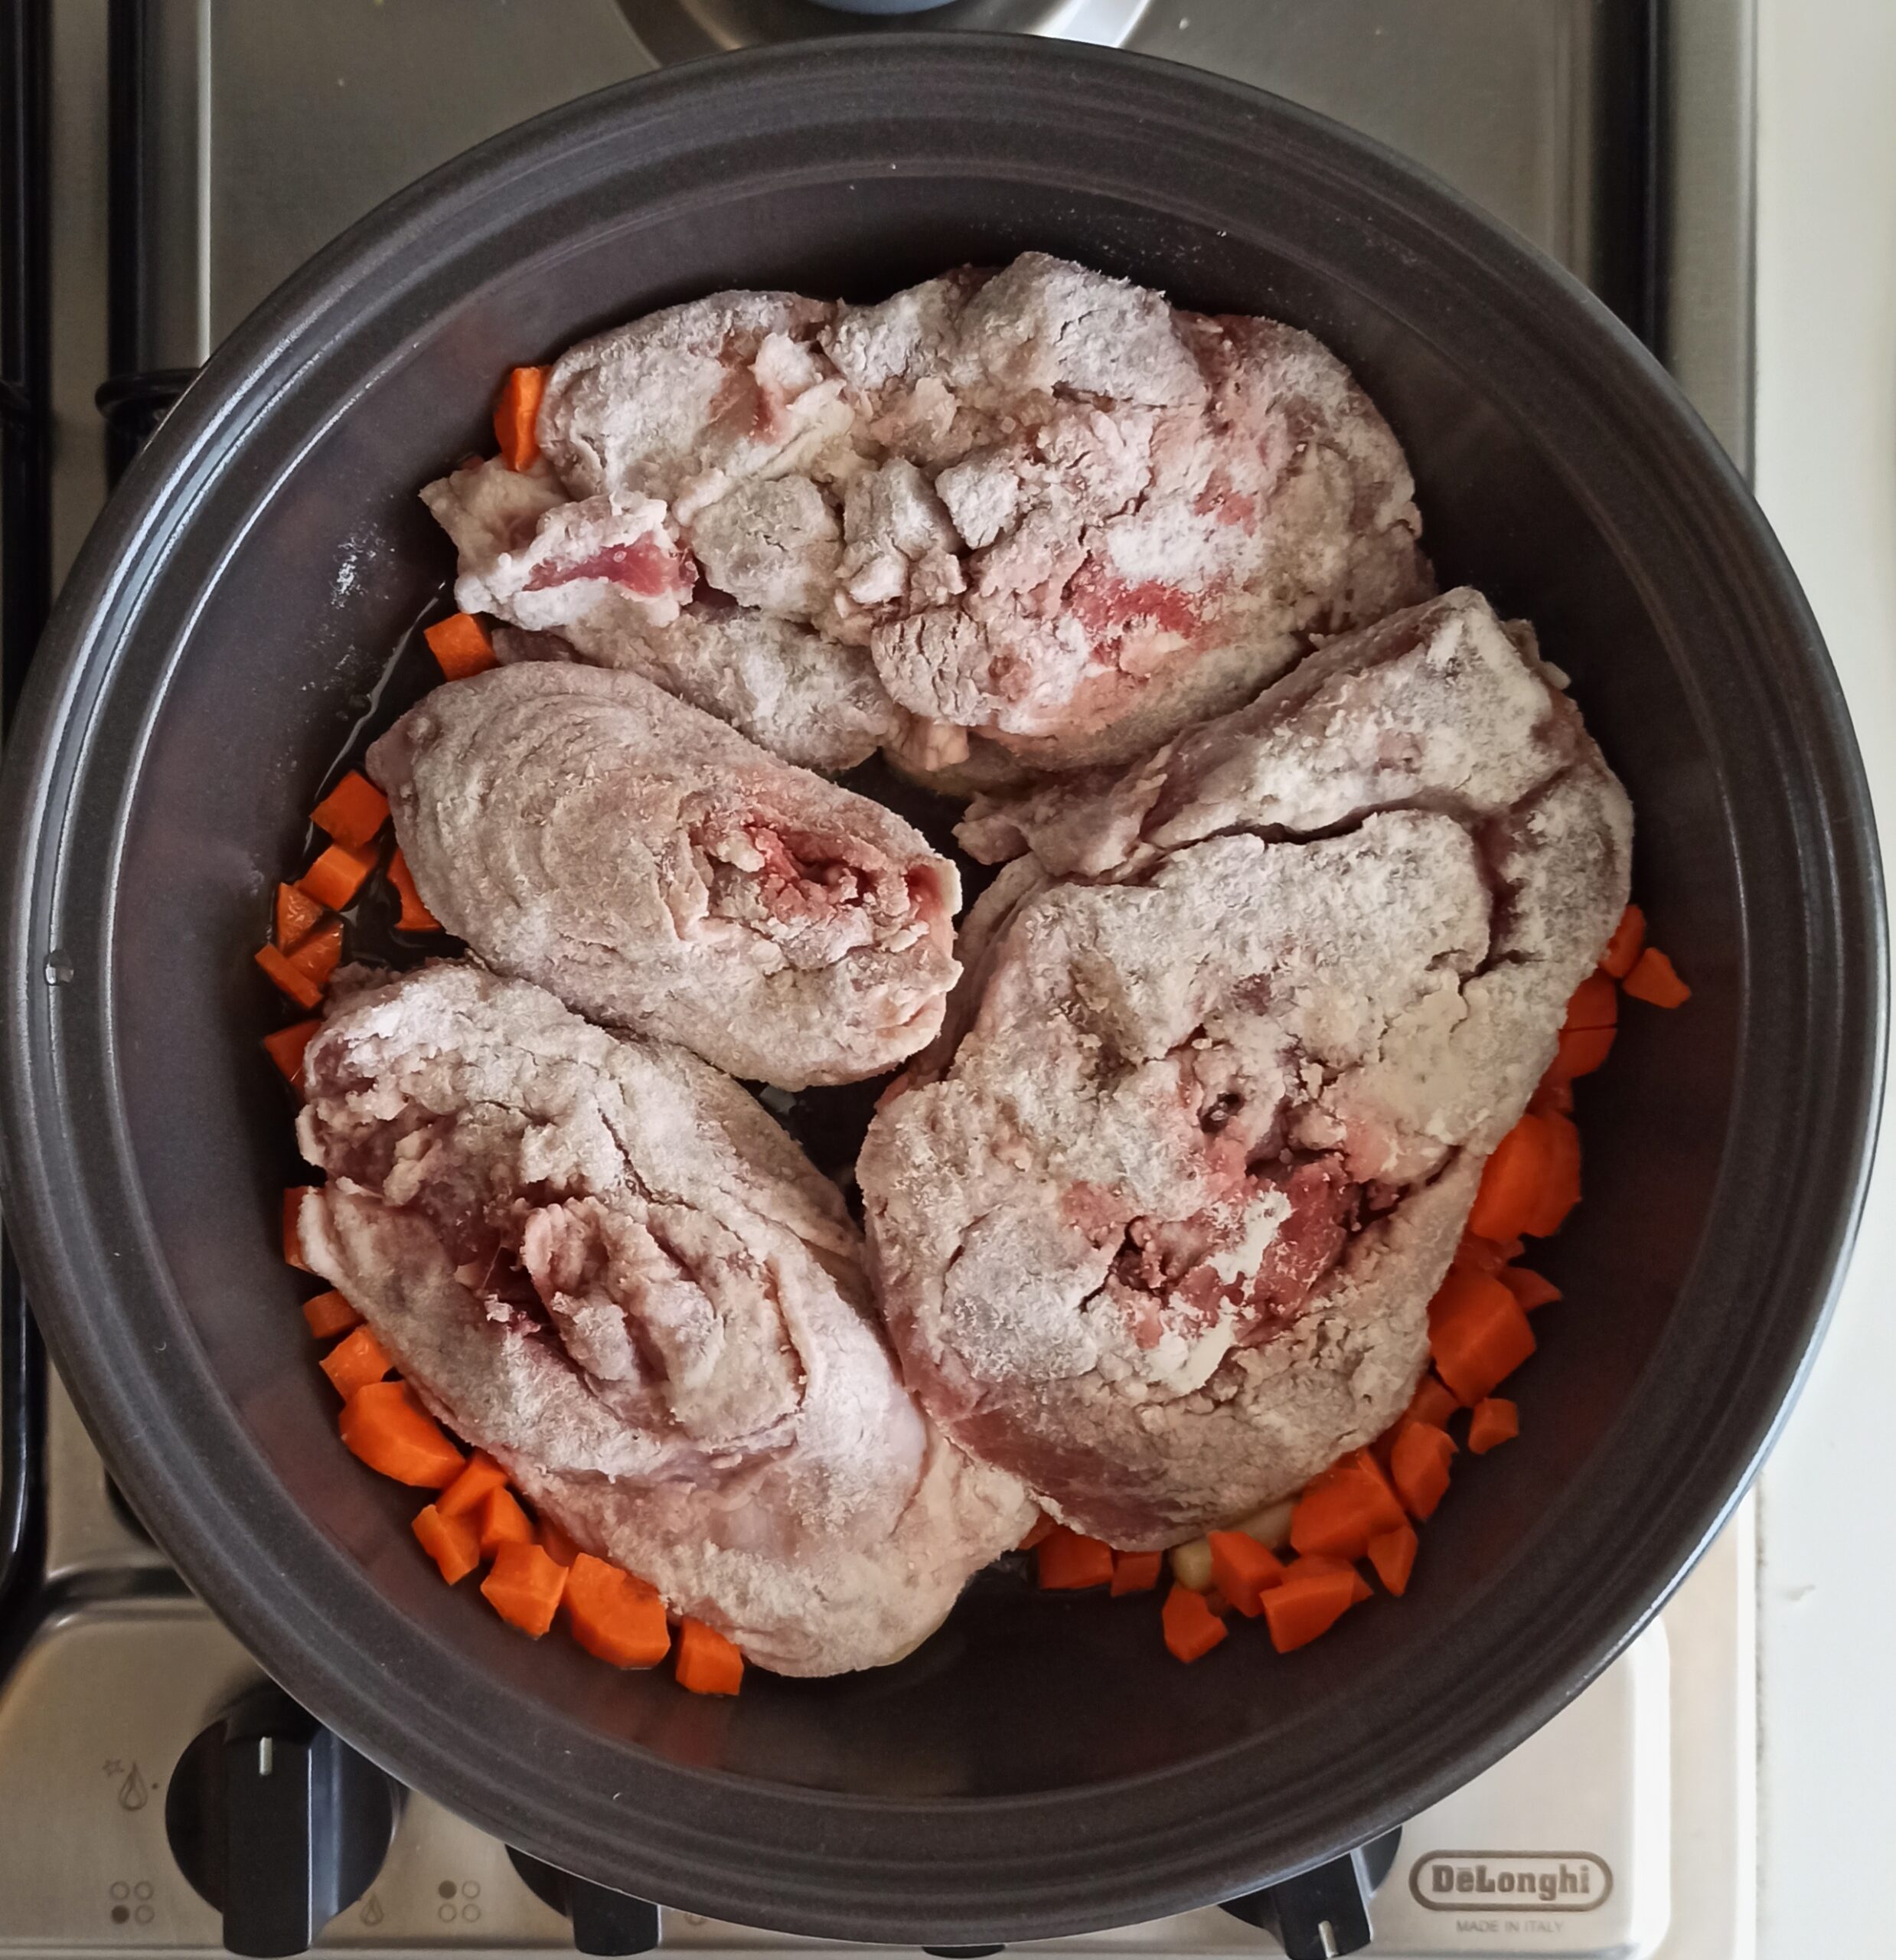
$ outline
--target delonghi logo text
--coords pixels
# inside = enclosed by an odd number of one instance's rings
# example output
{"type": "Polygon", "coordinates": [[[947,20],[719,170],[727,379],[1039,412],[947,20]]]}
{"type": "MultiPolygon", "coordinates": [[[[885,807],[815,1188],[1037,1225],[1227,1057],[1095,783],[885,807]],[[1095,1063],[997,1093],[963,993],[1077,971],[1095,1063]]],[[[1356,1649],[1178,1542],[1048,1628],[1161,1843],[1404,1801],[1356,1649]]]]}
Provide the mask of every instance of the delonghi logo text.
{"type": "Polygon", "coordinates": [[[1603,1904],[1612,1890],[1612,1873],[1605,1861],[1592,1854],[1487,1851],[1431,1852],[1415,1860],[1410,1873],[1410,1889],[1417,1902],[1430,1909],[1461,1913],[1517,1910],[1525,1905],[1565,1912],[1591,1911],[1603,1904]]]}

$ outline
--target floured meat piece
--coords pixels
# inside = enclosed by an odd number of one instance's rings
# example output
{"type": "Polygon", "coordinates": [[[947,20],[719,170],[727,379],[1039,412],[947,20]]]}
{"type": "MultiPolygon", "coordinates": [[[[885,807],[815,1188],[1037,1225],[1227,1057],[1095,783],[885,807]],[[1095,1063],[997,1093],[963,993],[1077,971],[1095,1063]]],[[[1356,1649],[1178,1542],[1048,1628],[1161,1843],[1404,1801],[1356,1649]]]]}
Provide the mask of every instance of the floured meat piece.
{"type": "Polygon", "coordinates": [[[772,753],[806,769],[836,773],[857,766],[884,744],[899,743],[909,719],[883,691],[866,650],[821,638],[807,627],[756,611],[699,602],[665,627],[593,633],[583,619],[567,626],[563,636],[500,628],[492,637],[500,662],[583,659],[593,665],[635,672],[682,701],[716,717],[772,753]]]}
{"type": "Polygon", "coordinates": [[[1023,792],[976,798],[957,835],[972,857],[991,864],[1029,850],[1054,874],[1108,875],[1149,863],[1164,851],[1238,827],[1259,831],[1319,832],[1372,809],[1418,803],[1486,818],[1506,811],[1569,768],[1597,785],[1601,799],[1624,802],[1556,674],[1539,660],[1529,628],[1502,622],[1479,593],[1461,588],[1328,644],[1244,708],[1190,728],[1143,761],[1122,769],[1077,772],[1023,792]]]}
{"type": "Polygon", "coordinates": [[[841,380],[817,340],[837,309],[831,304],[778,292],[728,292],[661,310],[576,345],[560,358],[548,378],[536,424],[540,449],[573,497],[613,495],[661,498],[684,525],[738,485],[755,479],[848,472],[854,458],[850,439],[857,420],[841,380]]]}
{"type": "Polygon", "coordinates": [[[1191,719],[1227,709],[1292,663],[1317,633],[1363,624],[1428,592],[1408,469],[1392,433],[1338,361],[1309,336],[1268,321],[1174,313],[1159,295],[1043,254],[1027,253],[997,275],[959,272],[868,308],[843,308],[821,341],[862,405],[874,443],[915,467],[931,492],[928,528],[911,514],[902,544],[892,520],[847,537],[834,630],[868,640],[888,691],[918,717],[977,731],[1044,768],[1122,760],[1147,749],[1191,719]]]}
{"type": "Polygon", "coordinates": [[[543,460],[524,473],[494,461],[451,473],[422,495],[458,548],[457,603],[530,629],[555,632],[586,663],[638,672],[799,765],[834,771],[854,766],[882,746],[927,761],[941,750],[884,691],[865,647],[816,630],[811,621],[830,617],[844,552],[845,482],[867,466],[853,445],[858,420],[814,335],[834,309],[785,294],[726,294],[657,314],[573,349],[553,369],[540,416],[543,460]]]}
{"type": "Polygon", "coordinates": [[[399,840],[423,903],[496,971],[540,982],[588,1017],[680,1043],[733,1074],[789,1088],[860,1079],[893,1067],[933,1037],[955,976],[951,920],[960,900],[957,874],[912,828],[883,807],[783,763],[635,674],[539,662],[509,665],[436,690],[371,747],[368,771],[390,798],[399,840]]]}
{"type": "Polygon", "coordinates": [[[650,498],[603,495],[569,502],[547,471],[515,472],[496,459],[460,469],[423,488],[422,498],[456,545],[459,571],[455,589],[455,602],[465,612],[491,612],[527,629],[567,629],[582,621],[590,634],[603,638],[664,626],[674,620],[695,590],[698,570],[689,550],[674,538],[663,502],[650,498]]]}
{"type": "Polygon", "coordinates": [[[1013,1478],[972,1463],[934,1428],[904,1390],[863,1303],[860,1244],[836,1191],[743,1090],[683,1050],[592,1027],[538,988],[459,965],[435,964],[334,1006],[308,1053],[302,1145],[330,1181],[304,1201],[298,1225],[309,1263],[346,1293],[428,1406],[468,1442],[492,1453],[527,1497],[583,1547],[649,1579],[674,1609],[717,1626],[759,1664],[789,1674],[829,1674],[896,1660],[934,1629],[969,1575],[1018,1540],[1032,1512],[1013,1478]]]}
{"type": "Polygon", "coordinates": [[[1601,952],[1626,900],[1631,820],[1623,792],[1545,671],[1473,595],[1460,593],[1319,654],[1243,714],[1194,730],[1118,786],[1076,783],[1071,806],[1019,828],[1036,846],[984,893],[964,931],[978,1004],[951,1003],[945,1037],[873,1122],[858,1165],[879,1293],[910,1386],[971,1452],[1017,1473],[1062,1518],[1118,1545],[1163,1545],[1287,1495],[1343,1452],[1377,1435],[1403,1407],[1427,1360],[1426,1305],[1453,1253],[1486,1155],[1519,1117],[1553,1055],[1566,1001],[1601,952]],[[1075,863],[1112,873],[1110,884],[1057,882],[1075,863]],[[1121,823],[1113,850],[1090,845],[1109,822],[1121,823]]]}

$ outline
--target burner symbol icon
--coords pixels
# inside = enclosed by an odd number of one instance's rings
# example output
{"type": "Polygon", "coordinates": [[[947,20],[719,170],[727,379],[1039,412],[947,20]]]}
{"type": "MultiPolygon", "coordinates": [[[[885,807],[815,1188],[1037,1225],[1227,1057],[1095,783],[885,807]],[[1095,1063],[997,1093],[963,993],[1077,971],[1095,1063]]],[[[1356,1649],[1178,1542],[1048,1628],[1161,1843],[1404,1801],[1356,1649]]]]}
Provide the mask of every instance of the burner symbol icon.
{"type": "Polygon", "coordinates": [[[117,1800],[121,1808],[134,1812],[143,1808],[149,1801],[150,1791],[135,1761],[119,1789],[117,1800]]]}

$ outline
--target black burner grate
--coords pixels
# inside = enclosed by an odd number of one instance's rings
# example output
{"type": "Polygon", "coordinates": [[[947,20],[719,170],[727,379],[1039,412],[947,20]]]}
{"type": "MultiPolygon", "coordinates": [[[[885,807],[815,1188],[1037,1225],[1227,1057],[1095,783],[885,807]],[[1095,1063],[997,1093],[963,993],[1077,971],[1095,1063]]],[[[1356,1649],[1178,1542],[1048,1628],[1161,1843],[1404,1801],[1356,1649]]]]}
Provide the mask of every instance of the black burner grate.
{"type": "MultiPolygon", "coordinates": [[[[51,325],[49,191],[50,0],[0,0],[0,727],[8,724],[48,609],[51,590],[51,325]]],[[[0,1240],[0,1609],[17,1593],[35,1530],[38,1419],[43,1367],[13,1256],[0,1240]]],[[[5,1656],[5,1622],[0,1620],[0,1657],[5,1656]]]]}

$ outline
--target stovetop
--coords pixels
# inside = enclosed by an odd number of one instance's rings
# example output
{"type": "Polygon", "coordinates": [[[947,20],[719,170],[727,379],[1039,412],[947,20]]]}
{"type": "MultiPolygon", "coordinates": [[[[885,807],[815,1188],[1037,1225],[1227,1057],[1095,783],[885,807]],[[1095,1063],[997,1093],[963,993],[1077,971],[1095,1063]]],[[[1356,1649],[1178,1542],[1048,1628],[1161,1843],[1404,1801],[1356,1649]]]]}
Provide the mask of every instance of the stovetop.
{"type": "MultiPolygon", "coordinates": [[[[860,24],[797,0],[0,0],[8,26],[35,16],[51,38],[51,564],[67,564],[120,463],[190,371],[280,277],[380,198],[487,135],[589,90],[677,58],[860,24]]],[[[1751,34],[1747,0],[951,0],[926,24],[1049,32],[1121,44],[1274,89],[1413,155],[1571,266],[1656,348],[1741,463],[1750,452],[1751,34]]],[[[1743,1960],[1752,1946],[1752,1534],[1748,1505],[1648,1632],[1554,1722],[1475,1782],[1408,1825],[1372,1906],[1377,1955],[1558,1955],[1743,1960]]],[[[56,1383],[45,1393],[34,1606],[0,1648],[0,1955],[219,1951],[219,1919],[180,1872],[164,1823],[175,1764],[190,1740],[259,1676],[253,1662],[183,1586],[120,1503],[56,1383]]],[[[367,1955],[430,1949],[570,1952],[573,1928],[530,1890],[502,1845],[412,1793],[368,1888],[331,1922],[321,1942],[367,1955]]],[[[1271,1935],[1209,1907],[1151,1925],[1036,1945],[1139,1955],[1278,1953],[1271,1935]]],[[[711,1953],[817,1945],[664,1911],[653,1929],[662,1945],[711,1953]]],[[[12,534],[23,507],[21,390],[7,393],[9,619],[32,599],[12,534]]],[[[11,331],[22,261],[8,260],[8,384],[34,381],[11,331]]]]}

